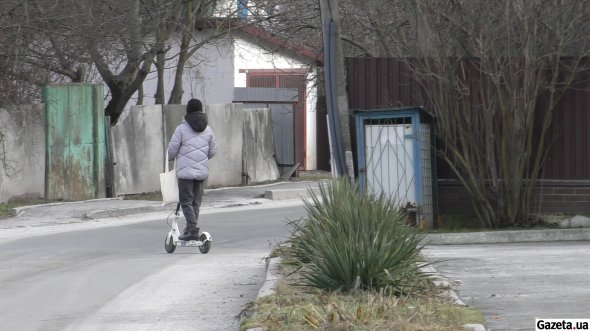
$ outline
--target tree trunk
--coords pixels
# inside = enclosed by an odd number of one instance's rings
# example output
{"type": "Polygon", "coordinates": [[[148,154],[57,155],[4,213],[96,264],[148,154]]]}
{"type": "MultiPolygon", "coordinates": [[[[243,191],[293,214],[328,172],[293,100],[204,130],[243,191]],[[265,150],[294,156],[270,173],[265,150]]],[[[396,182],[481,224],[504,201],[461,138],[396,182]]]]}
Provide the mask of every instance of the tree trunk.
{"type": "Polygon", "coordinates": [[[175,76],[174,85],[169,98],[168,104],[181,104],[184,92],[183,87],[183,76],[186,64],[189,58],[189,49],[190,43],[192,36],[192,31],[188,31],[185,29],[182,34],[181,47],[175,72],[175,76]]]}
{"type": "Polygon", "coordinates": [[[154,96],[155,100],[155,104],[161,105],[165,105],[165,84],[164,80],[165,66],[165,52],[158,52],[157,59],[155,64],[157,71],[157,88],[154,96]]]}
{"type": "Polygon", "coordinates": [[[185,14],[188,24],[183,27],[181,40],[180,51],[176,68],[175,75],[174,85],[167,104],[181,104],[184,92],[183,85],[184,70],[189,59],[197,50],[197,46],[193,46],[191,50],[191,41],[193,37],[195,14],[199,12],[203,4],[203,0],[194,0],[188,2],[186,5],[185,14]]]}
{"type": "Polygon", "coordinates": [[[143,86],[140,86],[138,89],[137,93],[138,95],[136,105],[143,105],[144,101],[144,91],[143,86]]]}
{"type": "Polygon", "coordinates": [[[153,55],[150,59],[149,55],[145,60],[141,69],[138,71],[133,80],[130,79],[121,81],[117,78],[112,78],[106,82],[111,92],[111,99],[108,103],[105,109],[105,116],[110,116],[112,125],[116,124],[125,107],[135,93],[143,83],[147,75],[151,68],[153,60],[153,55]]]}

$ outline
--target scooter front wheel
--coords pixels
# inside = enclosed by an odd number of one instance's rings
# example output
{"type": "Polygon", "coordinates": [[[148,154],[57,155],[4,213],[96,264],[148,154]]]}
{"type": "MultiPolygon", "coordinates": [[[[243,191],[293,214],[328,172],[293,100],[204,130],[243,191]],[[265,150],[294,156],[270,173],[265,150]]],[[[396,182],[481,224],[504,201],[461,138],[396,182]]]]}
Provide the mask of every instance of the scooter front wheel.
{"type": "Polygon", "coordinates": [[[165,240],[165,249],[167,253],[172,253],[175,251],[176,247],[173,236],[169,235],[168,234],[165,240]]]}
{"type": "Polygon", "coordinates": [[[209,251],[211,247],[211,242],[212,241],[208,240],[207,235],[203,234],[201,234],[199,238],[199,239],[202,243],[201,247],[200,245],[199,248],[200,252],[203,254],[207,254],[209,251]]]}

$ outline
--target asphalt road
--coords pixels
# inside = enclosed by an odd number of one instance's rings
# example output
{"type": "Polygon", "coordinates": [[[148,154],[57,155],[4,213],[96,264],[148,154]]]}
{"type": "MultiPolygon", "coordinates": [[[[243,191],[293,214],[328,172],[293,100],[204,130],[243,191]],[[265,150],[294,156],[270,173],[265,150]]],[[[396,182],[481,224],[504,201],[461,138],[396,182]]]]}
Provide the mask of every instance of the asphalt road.
{"type": "Polygon", "coordinates": [[[13,231],[14,235],[4,232],[0,246],[0,325],[3,330],[237,330],[239,326],[238,316],[248,302],[254,300],[265,278],[265,263],[263,259],[277,243],[283,241],[289,234],[286,218],[294,219],[305,215],[301,205],[289,205],[281,208],[232,208],[219,212],[202,213],[200,224],[201,229],[212,234],[213,244],[209,254],[200,254],[197,248],[178,247],[174,254],[166,254],[163,244],[168,229],[164,214],[152,214],[148,220],[147,215],[35,229],[13,231]]]}
{"type": "Polygon", "coordinates": [[[466,245],[451,245],[429,246],[423,251],[428,257],[444,261],[436,264],[435,268],[452,282],[457,281],[454,289],[466,304],[480,309],[484,313],[489,331],[510,330],[535,330],[535,318],[585,318],[590,319],[590,246],[589,242],[555,242],[466,245]]]}

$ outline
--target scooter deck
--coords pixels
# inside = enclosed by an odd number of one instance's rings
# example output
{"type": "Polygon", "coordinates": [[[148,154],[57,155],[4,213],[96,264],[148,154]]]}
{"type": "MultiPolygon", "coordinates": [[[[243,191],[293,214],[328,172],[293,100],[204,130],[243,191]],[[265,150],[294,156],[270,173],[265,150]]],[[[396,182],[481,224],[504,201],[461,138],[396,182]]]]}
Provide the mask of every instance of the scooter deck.
{"type": "Polygon", "coordinates": [[[203,242],[201,241],[194,240],[188,241],[184,241],[178,240],[180,241],[175,241],[176,246],[185,247],[198,247],[203,245],[203,242]]]}

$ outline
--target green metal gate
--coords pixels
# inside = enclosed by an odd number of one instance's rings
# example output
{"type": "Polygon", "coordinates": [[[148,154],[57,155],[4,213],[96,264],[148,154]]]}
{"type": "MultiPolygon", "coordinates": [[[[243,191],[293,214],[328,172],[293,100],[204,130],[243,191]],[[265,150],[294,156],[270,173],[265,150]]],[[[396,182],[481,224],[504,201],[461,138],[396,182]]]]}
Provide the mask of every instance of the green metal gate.
{"type": "Polygon", "coordinates": [[[43,96],[46,112],[46,158],[45,195],[47,199],[80,200],[105,197],[107,150],[106,127],[104,112],[104,85],[84,84],[68,84],[46,86],[43,91],[43,96]]]}

